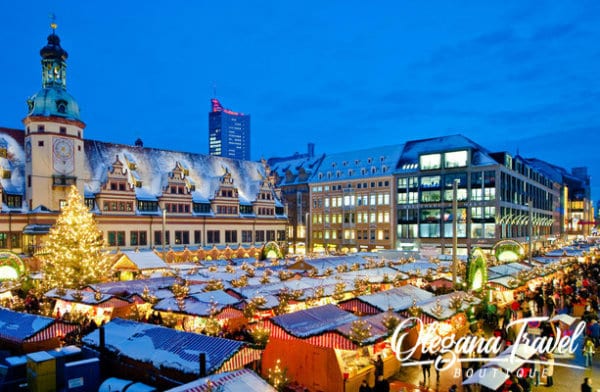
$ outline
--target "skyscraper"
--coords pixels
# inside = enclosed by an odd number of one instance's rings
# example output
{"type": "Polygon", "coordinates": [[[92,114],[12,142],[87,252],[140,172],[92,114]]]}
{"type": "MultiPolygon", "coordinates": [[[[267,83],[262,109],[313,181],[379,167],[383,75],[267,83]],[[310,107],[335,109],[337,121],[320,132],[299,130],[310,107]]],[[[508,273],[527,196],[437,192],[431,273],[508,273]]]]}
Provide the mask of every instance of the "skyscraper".
{"type": "Polygon", "coordinates": [[[236,112],[223,108],[218,99],[214,98],[211,101],[212,107],[209,113],[209,154],[212,155],[242,160],[250,160],[250,115],[236,112]]]}

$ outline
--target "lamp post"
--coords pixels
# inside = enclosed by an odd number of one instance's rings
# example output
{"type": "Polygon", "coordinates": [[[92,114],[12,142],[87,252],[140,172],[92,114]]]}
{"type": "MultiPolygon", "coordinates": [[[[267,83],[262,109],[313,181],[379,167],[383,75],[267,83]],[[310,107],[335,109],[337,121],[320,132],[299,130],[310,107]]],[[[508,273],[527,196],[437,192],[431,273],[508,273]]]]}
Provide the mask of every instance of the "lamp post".
{"type": "Polygon", "coordinates": [[[453,186],[452,209],[452,218],[453,216],[452,225],[453,234],[452,241],[452,271],[453,285],[455,289],[457,285],[458,264],[457,253],[457,204],[457,192],[459,179],[454,179],[453,186]]]}
{"type": "Polygon", "coordinates": [[[528,263],[531,267],[532,263],[532,247],[533,243],[532,239],[533,235],[533,202],[530,198],[527,204],[528,208],[528,231],[529,235],[528,254],[528,263]]]}
{"type": "Polygon", "coordinates": [[[311,213],[307,212],[305,214],[305,227],[306,247],[306,252],[305,250],[306,255],[308,255],[310,247],[310,237],[309,222],[310,214],[311,213]]]}
{"type": "Polygon", "coordinates": [[[161,237],[162,241],[162,251],[163,261],[167,262],[166,261],[165,246],[166,238],[165,234],[166,220],[166,210],[167,209],[163,208],[162,213],[162,232],[161,237]]]}

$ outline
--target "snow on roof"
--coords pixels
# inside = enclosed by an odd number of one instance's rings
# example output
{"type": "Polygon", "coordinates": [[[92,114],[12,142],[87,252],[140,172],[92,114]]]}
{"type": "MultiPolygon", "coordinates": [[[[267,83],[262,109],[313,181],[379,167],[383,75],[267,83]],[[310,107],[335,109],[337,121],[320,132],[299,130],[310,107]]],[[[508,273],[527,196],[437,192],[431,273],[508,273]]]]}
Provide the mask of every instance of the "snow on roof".
{"type": "Polygon", "coordinates": [[[25,313],[15,312],[4,308],[0,308],[0,338],[2,338],[14,341],[23,341],[52,325],[55,321],[53,318],[25,313]]]}
{"type": "Polygon", "coordinates": [[[140,270],[163,269],[168,269],[169,265],[162,260],[155,252],[151,251],[138,252],[132,251],[121,251],[121,254],[125,256],[135,264],[140,270]]]}
{"type": "Polygon", "coordinates": [[[422,301],[418,301],[416,305],[420,307],[423,312],[439,320],[444,320],[450,318],[458,312],[463,310],[470,306],[482,302],[478,298],[466,295],[467,293],[460,291],[455,291],[457,292],[436,296],[422,301]],[[463,300],[461,307],[458,311],[450,307],[451,300],[454,295],[460,296],[463,300]],[[439,303],[441,311],[436,313],[434,310],[439,303]],[[469,298],[470,302],[465,300],[469,298]]]}
{"type": "Polygon", "coordinates": [[[336,181],[361,179],[382,176],[391,176],[400,158],[404,145],[391,145],[359,150],[326,155],[317,172],[311,179],[311,183],[336,181]]]}
{"type": "Polygon", "coordinates": [[[489,270],[501,276],[513,275],[523,270],[526,270],[530,268],[518,263],[510,263],[508,264],[503,264],[490,267],[489,270]]]}
{"type": "MultiPolygon", "coordinates": [[[[372,344],[390,335],[390,333],[383,323],[384,317],[393,316],[401,320],[404,318],[390,312],[385,312],[374,315],[362,317],[359,319],[366,322],[369,325],[370,337],[361,342],[363,344],[372,344]]],[[[336,330],[346,337],[350,338],[354,320],[337,327],[336,330]]]]}
{"type": "MultiPolygon", "coordinates": [[[[151,364],[157,369],[162,367],[181,371],[188,374],[199,374],[199,353],[206,353],[206,372],[213,373],[218,370],[224,363],[245,346],[245,343],[216,337],[211,337],[199,334],[174,330],[166,327],[120,319],[115,319],[104,325],[106,348],[115,353],[142,362],[151,364]]],[[[83,337],[82,342],[87,345],[95,348],[99,348],[99,329],[98,329],[83,337]]]]}
{"type": "MultiPolygon", "coordinates": [[[[220,311],[226,307],[235,305],[240,303],[241,301],[221,290],[215,290],[217,291],[204,292],[190,295],[184,299],[185,306],[181,312],[192,315],[203,316],[209,316],[212,310],[213,303],[214,303],[217,311],[220,311]]],[[[177,299],[171,296],[160,301],[153,307],[155,310],[166,311],[178,311],[179,309],[177,299]]]]}
{"type": "Polygon", "coordinates": [[[398,172],[409,169],[414,170],[418,168],[413,164],[418,164],[420,155],[423,154],[457,150],[464,149],[471,149],[472,153],[471,160],[471,164],[475,166],[492,165],[497,163],[490,155],[489,151],[483,147],[462,135],[450,135],[440,137],[410,141],[405,144],[397,166],[398,172]],[[415,167],[408,167],[412,164],[415,167]]]}
{"type": "Polygon", "coordinates": [[[230,173],[241,197],[250,200],[255,200],[265,175],[264,168],[260,162],[244,161],[209,155],[137,147],[90,140],[85,140],[88,177],[96,181],[91,181],[98,187],[106,181],[106,162],[113,162],[115,156],[127,157],[128,162],[136,162],[136,173],[142,181],[143,195],[152,195],[156,198],[161,196],[168,180],[167,174],[173,171],[177,164],[189,169],[189,177],[196,185],[196,199],[210,200],[220,185],[220,179],[227,169],[230,173]]]}
{"type": "Polygon", "coordinates": [[[213,390],[209,388],[208,382],[209,380],[218,391],[227,392],[275,392],[275,389],[250,369],[240,369],[240,370],[212,375],[168,390],[165,392],[208,392],[213,390]]]}
{"type": "Polygon", "coordinates": [[[382,311],[390,309],[395,312],[399,312],[407,309],[413,305],[413,301],[420,302],[434,297],[433,293],[427,291],[411,285],[407,285],[398,287],[383,291],[368,295],[363,295],[358,297],[359,300],[373,306],[382,311]]]}
{"type": "Polygon", "coordinates": [[[423,262],[415,261],[417,262],[405,263],[407,264],[394,265],[393,268],[397,270],[405,273],[409,273],[419,271],[425,274],[427,270],[431,270],[434,272],[437,270],[438,266],[437,264],[428,262],[423,262]]]}
{"type": "Polygon", "coordinates": [[[174,277],[162,277],[158,278],[139,279],[128,281],[123,281],[100,283],[87,285],[95,291],[109,294],[126,296],[136,294],[142,294],[145,288],[147,287],[151,293],[160,289],[171,287],[178,279],[174,277]]]}
{"type": "Polygon", "coordinates": [[[271,318],[271,322],[279,326],[292,335],[301,338],[305,338],[326,332],[335,330],[339,326],[357,320],[358,317],[341,309],[334,305],[330,304],[322,306],[306,309],[278,316],[271,318]]]}
{"type": "Polygon", "coordinates": [[[113,295],[107,294],[103,294],[99,292],[99,297],[95,298],[97,293],[88,291],[81,291],[70,289],[65,290],[65,294],[59,294],[57,289],[52,289],[44,295],[49,298],[61,299],[66,301],[82,303],[83,304],[95,305],[100,304],[109,300],[114,297],[113,295]],[[79,294],[82,298],[77,298],[79,294]]]}
{"type": "Polygon", "coordinates": [[[137,382],[130,380],[126,380],[112,377],[103,381],[98,390],[98,392],[111,392],[118,391],[139,392],[153,392],[157,390],[155,388],[142,383],[137,382]]]}
{"type": "Polygon", "coordinates": [[[306,154],[283,158],[272,158],[268,160],[271,170],[277,174],[279,178],[279,185],[290,185],[307,183],[319,167],[325,155],[313,156],[311,157],[306,154]]]}

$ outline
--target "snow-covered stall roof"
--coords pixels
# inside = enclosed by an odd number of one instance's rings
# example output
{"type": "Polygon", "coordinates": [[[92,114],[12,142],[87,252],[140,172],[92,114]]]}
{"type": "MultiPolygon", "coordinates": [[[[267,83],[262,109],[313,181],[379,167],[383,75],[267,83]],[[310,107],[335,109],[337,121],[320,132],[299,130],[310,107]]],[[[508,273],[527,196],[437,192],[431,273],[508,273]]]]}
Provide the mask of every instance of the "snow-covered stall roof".
{"type": "MultiPolygon", "coordinates": [[[[370,337],[361,342],[363,344],[372,344],[389,336],[390,334],[389,330],[383,324],[384,318],[391,316],[395,317],[401,321],[405,318],[389,312],[384,312],[374,315],[362,317],[359,319],[366,322],[369,327],[370,337]]],[[[351,339],[353,325],[354,321],[352,321],[336,327],[336,330],[343,335],[351,339]]]]}
{"type": "Polygon", "coordinates": [[[372,294],[359,296],[357,299],[368,304],[373,306],[382,311],[390,309],[396,312],[399,312],[407,309],[412,306],[414,301],[418,302],[427,300],[435,296],[430,292],[411,285],[406,285],[404,286],[398,287],[372,294]]]}
{"type": "Polygon", "coordinates": [[[170,269],[169,265],[162,260],[155,252],[151,251],[144,251],[140,252],[130,251],[121,251],[120,256],[118,260],[113,267],[114,268],[119,265],[124,256],[135,265],[139,271],[162,269],[170,269]]]}
{"type": "MultiPolygon", "coordinates": [[[[186,314],[205,317],[210,315],[214,304],[216,312],[219,312],[226,307],[239,304],[241,301],[221,290],[214,291],[206,292],[190,295],[184,299],[185,307],[181,312],[186,314]]],[[[168,297],[163,299],[153,306],[153,310],[166,311],[173,311],[177,312],[180,309],[176,298],[172,297],[168,297]]]]}
{"type": "Polygon", "coordinates": [[[223,392],[275,392],[275,389],[250,369],[243,369],[235,371],[217,374],[202,378],[186,384],[168,390],[165,392],[208,392],[216,389],[223,392]],[[209,381],[213,384],[212,390],[209,385],[209,381]]]}
{"type": "Polygon", "coordinates": [[[137,294],[141,295],[146,287],[151,292],[152,292],[171,287],[177,281],[177,277],[162,277],[158,278],[139,279],[130,281],[122,281],[101,283],[97,283],[88,285],[92,290],[100,292],[115,295],[126,296],[137,294]]]}
{"type": "MultiPolygon", "coordinates": [[[[67,289],[64,293],[60,293],[58,289],[53,289],[44,294],[47,298],[61,299],[65,301],[74,302],[91,305],[97,305],[108,301],[114,297],[113,295],[101,293],[102,292],[94,293],[96,292],[74,290],[72,289],[67,289]]],[[[126,301],[122,299],[119,300],[125,303],[126,301]]]]}
{"type": "MultiPolygon", "coordinates": [[[[206,353],[206,373],[213,373],[221,368],[224,363],[244,347],[246,343],[215,337],[211,337],[199,334],[174,330],[166,327],[120,319],[115,319],[104,326],[105,334],[106,349],[120,355],[142,362],[151,364],[157,368],[170,368],[189,374],[199,374],[198,358],[200,353],[206,353]]],[[[82,340],[84,344],[95,348],[99,348],[100,341],[98,329],[85,336],[82,340]]]]}
{"type": "Polygon", "coordinates": [[[301,338],[305,338],[329,331],[337,330],[335,329],[344,324],[357,320],[358,317],[341,309],[334,305],[329,304],[318,307],[311,308],[273,317],[270,321],[280,327],[289,334],[301,338]]]}
{"type": "Polygon", "coordinates": [[[60,335],[63,336],[75,328],[74,326],[67,325],[52,318],[48,317],[12,311],[4,308],[0,308],[0,340],[7,340],[12,342],[21,343],[27,341],[41,341],[51,339],[60,335]]]}

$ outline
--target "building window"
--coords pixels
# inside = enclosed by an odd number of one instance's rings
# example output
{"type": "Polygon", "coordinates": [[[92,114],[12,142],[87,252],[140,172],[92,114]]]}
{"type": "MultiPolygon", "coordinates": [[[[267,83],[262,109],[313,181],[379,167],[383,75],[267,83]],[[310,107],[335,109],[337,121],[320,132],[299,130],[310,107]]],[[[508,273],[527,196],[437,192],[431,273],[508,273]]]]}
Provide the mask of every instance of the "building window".
{"type": "Polygon", "coordinates": [[[278,230],[277,233],[277,241],[285,241],[286,239],[286,234],[285,230],[278,230]]]}
{"type": "Polygon", "coordinates": [[[207,243],[211,244],[215,244],[220,243],[220,231],[218,230],[207,230],[207,243]]]}
{"type": "Polygon", "coordinates": [[[425,155],[421,155],[419,160],[420,162],[420,169],[423,170],[431,170],[440,169],[441,167],[441,154],[429,154],[425,155]]]}
{"type": "Polygon", "coordinates": [[[0,248],[5,249],[16,248],[20,248],[21,246],[21,234],[19,233],[11,232],[13,233],[4,232],[0,232],[0,248]],[[9,244],[9,240],[10,238],[10,242],[9,244]]]}
{"type": "Polygon", "coordinates": [[[468,160],[468,150],[461,150],[463,151],[446,152],[444,155],[444,167],[447,168],[466,167],[468,160]]]}
{"type": "Polygon", "coordinates": [[[146,246],[147,244],[147,232],[145,231],[134,231],[130,232],[130,244],[133,246],[146,246]]]}
{"type": "MultiPolygon", "coordinates": [[[[162,232],[160,231],[155,231],[154,234],[154,240],[155,238],[154,244],[157,245],[162,245],[162,232]]],[[[169,245],[170,243],[170,233],[169,231],[165,231],[165,245],[169,245]]]]}
{"type": "Polygon", "coordinates": [[[158,209],[158,202],[154,201],[144,201],[138,200],[137,205],[138,211],[145,212],[156,212],[158,209]]]}
{"type": "Polygon", "coordinates": [[[67,205],[67,201],[63,199],[62,199],[60,200],[59,201],[59,210],[62,211],[67,205]]]}
{"type": "Polygon", "coordinates": [[[45,141],[41,140],[39,141],[38,142],[38,147],[42,147],[44,146],[44,142],[45,141]]]}
{"type": "Polygon", "coordinates": [[[66,134],[67,132],[67,128],[62,126],[59,129],[60,134],[66,134]]]}
{"type": "Polygon", "coordinates": [[[183,244],[185,245],[189,244],[189,231],[175,231],[175,244],[183,244]]]}
{"type": "Polygon", "coordinates": [[[262,230],[258,230],[256,231],[255,232],[255,241],[258,242],[265,242],[265,232],[262,230]]]}
{"type": "Polygon", "coordinates": [[[250,205],[240,205],[239,210],[240,210],[240,214],[252,214],[253,212],[253,207],[250,205]]]}
{"type": "Polygon", "coordinates": [[[195,230],[194,233],[194,243],[197,244],[201,244],[202,240],[202,232],[198,230],[195,230]]]}
{"type": "Polygon", "coordinates": [[[9,208],[21,208],[22,206],[22,196],[18,195],[11,195],[4,193],[3,194],[3,199],[9,208]]]}
{"type": "Polygon", "coordinates": [[[44,131],[45,133],[45,126],[43,125],[38,125],[37,128],[37,132],[43,133],[44,131]]]}
{"type": "Polygon", "coordinates": [[[271,241],[275,241],[275,231],[273,230],[267,230],[266,233],[266,238],[267,242],[271,241]]]}
{"type": "Polygon", "coordinates": [[[242,230],[241,233],[242,242],[245,243],[251,243],[252,241],[252,231],[250,230],[242,230]]]}
{"type": "Polygon", "coordinates": [[[110,231],[108,232],[107,233],[107,241],[109,246],[125,246],[125,232],[123,231],[110,231]]]}
{"type": "Polygon", "coordinates": [[[225,230],[225,242],[228,243],[237,243],[237,230],[225,230]]]}
{"type": "Polygon", "coordinates": [[[211,211],[211,205],[208,203],[193,203],[193,212],[196,213],[200,213],[204,214],[212,212],[211,211]]]}

